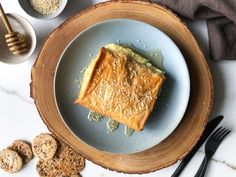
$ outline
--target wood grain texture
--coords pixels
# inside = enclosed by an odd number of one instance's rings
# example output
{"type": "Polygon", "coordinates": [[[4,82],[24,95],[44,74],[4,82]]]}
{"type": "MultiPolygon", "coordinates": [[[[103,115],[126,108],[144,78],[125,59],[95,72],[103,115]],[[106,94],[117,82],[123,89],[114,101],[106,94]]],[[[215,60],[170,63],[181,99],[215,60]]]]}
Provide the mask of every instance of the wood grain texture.
{"type": "Polygon", "coordinates": [[[47,39],[32,69],[32,73],[31,94],[34,100],[40,115],[50,131],[66,143],[72,148],[89,160],[106,168],[120,172],[129,173],[146,173],[166,167],[172,164],[186,155],[196,143],[202,133],[208,119],[208,116],[212,106],[213,89],[211,75],[204,57],[195,39],[184,23],[174,14],[169,10],[155,3],[147,1],[113,1],[109,2],[101,3],[90,8],[69,19],[52,32],[47,39]],[[154,147],[145,151],[139,153],[123,155],[103,152],[85,144],[79,139],[73,135],[63,122],[57,109],[54,96],[54,76],[57,64],[61,55],[65,48],[77,35],[88,27],[99,22],[110,19],[115,19],[118,18],[125,18],[138,20],[152,25],[160,29],[172,38],[181,50],[185,58],[189,68],[191,83],[191,93],[188,107],[183,119],[175,131],[166,139],[154,147]]]}

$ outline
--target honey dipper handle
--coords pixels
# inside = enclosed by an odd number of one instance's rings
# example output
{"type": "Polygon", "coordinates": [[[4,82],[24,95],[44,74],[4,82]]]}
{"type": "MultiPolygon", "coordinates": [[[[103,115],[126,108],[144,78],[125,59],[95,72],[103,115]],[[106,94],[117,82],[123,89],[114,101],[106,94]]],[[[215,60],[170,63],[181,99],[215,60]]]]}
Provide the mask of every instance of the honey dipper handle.
{"type": "Polygon", "coordinates": [[[8,32],[9,33],[13,33],[13,31],[9,22],[3,9],[1,5],[1,2],[0,4],[0,15],[2,18],[6,28],[8,32]]]}

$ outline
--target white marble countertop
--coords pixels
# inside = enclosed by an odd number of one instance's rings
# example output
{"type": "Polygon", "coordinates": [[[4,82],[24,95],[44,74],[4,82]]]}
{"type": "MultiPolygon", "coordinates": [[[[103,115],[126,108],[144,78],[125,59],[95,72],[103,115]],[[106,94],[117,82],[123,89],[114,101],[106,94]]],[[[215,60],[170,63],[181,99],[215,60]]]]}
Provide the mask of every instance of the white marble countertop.
{"type": "MultiPolygon", "coordinates": [[[[85,0],[69,1],[68,5],[63,13],[55,19],[49,21],[45,21],[34,19],[26,14],[20,7],[17,0],[0,0],[7,13],[16,13],[21,15],[28,19],[33,25],[36,31],[38,39],[37,49],[32,57],[27,61],[21,64],[15,65],[9,65],[0,62],[0,149],[4,148],[10,144],[15,139],[23,139],[31,141],[34,136],[42,132],[48,131],[41,119],[30,96],[30,89],[29,85],[30,81],[31,67],[35,60],[44,39],[52,30],[66,19],[80,10],[101,1],[99,0],[85,0]]],[[[232,177],[236,176],[236,152],[235,148],[236,144],[236,73],[236,61],[230,61],[214,62],[207,60],[211,69],[214,81],[215,93],[214,103],[211,117],[220,114],[224,114],[225,118],[221,124],[232,129],[232,133],[223,142],[213,157],[208,169],[206,177],[232,177]]],[[[122,174],[107,170],[86,160],[86,167],[82,172],[83,177],[164,177],[170,176],[176,168],[178,163],[162,170],[147,174],[141,175],[136,175],[122,174]]],[[[186,21],[195,36],[205,52],[208,59],[208,41],[206,25],[204,21],[196,21],[194,22],[186,21]]],[[[12,176],[19,177],[38,176],[35,169],[36,163],[36,157],[31,162],[24,167],[21,171],[15,174],[9,174],[0,170],[0,177],[6,177],[12,176]]],[[[194,157],[180,177],[189,177],[194,175],[199,166],[204,155],[203,147],[194,157]]]]}

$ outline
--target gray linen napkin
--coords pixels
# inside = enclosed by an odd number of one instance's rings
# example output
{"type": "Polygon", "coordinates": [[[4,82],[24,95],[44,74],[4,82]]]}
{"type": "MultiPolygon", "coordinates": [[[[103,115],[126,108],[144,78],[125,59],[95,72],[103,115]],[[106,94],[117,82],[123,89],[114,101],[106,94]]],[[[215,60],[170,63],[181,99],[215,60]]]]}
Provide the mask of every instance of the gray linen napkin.
{"type": "Polygon", "coordinates": [[[214,60],[220,60],[224,59],[231,60],[236,59],[236,0],[155,0],[158,2],[168,7],[174,11],[182,16],[186,17],[190,19],[206,19],[207,23],[208,32],[209,38],[209,43],[211,58],[214,60]]]}

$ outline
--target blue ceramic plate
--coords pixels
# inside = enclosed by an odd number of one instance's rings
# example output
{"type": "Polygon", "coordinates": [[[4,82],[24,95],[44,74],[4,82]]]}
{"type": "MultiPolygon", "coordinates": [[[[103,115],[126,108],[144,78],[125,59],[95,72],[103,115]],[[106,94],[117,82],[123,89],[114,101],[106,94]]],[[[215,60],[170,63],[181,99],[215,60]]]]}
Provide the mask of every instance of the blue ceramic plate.
{"type": "Polygon", "coordinates": [[[78,35],[68,46],[62,55],[56,71],[55,88],[55,95],[58,109],[67,127],[83,142],[100,150],[116,153],[133,153],[143,151],[156,145],[169,136],[179,124],[186,110],[190,93],[190,82],[188,69],[184,58],[180,51],[173,41],[165,34],[156,28],[145,23],[139,21],[124,19],[117,19],[107,21],[94,25],[78,35]],[[151,57],[151,52],[158,49],[161,53],[164,59],[164,66],[167,78],[155,107],[143,131],[138,133],[136,132],[130,137],[124,136],[124,125],[120,125],[117,131],[107,134],[106,125],[107,118],[100,122],[90,122],[87,118],[89,110],[81,106],[73,104],[80,91],[80,82],[83,78],[83,70],[98,53],[99,49],[109,43],[120,43],[129,45],[142,55],[148,56],[150,53],[150,62],[154,65],[158,67],[158,63],[155,57],[151,57]]]}

